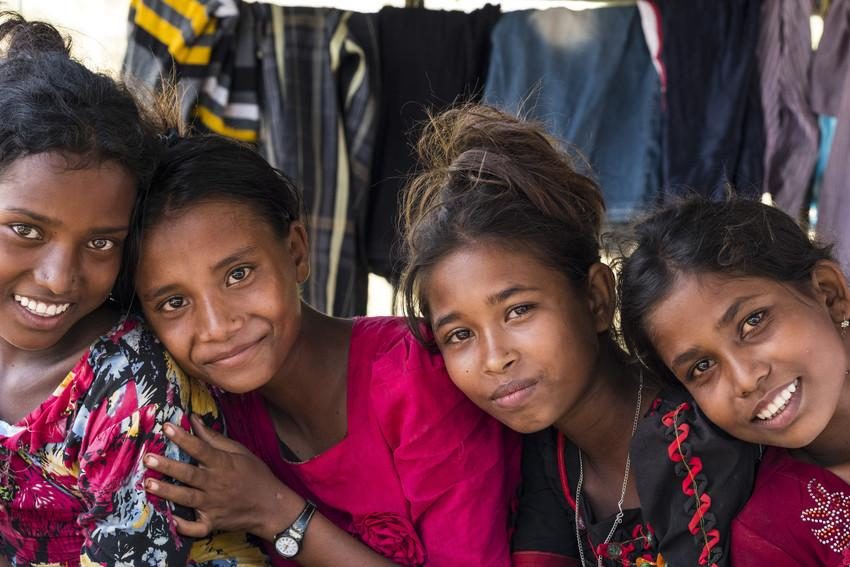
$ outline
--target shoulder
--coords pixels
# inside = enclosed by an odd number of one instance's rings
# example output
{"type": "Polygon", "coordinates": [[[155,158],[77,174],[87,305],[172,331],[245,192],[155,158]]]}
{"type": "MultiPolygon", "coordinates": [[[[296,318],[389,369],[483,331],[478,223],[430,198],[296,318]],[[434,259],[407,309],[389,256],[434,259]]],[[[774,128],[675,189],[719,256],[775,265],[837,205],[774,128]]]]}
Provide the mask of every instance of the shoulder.
{"type": "Polygon", "coordinates": [[[659,538],[662,554],[673,563],[690,564],[706,558],[720,565],[728,565],[729,530],[732,520],[745,504],[751,492],[759,457],[759,448],[731,437],[707,419],[684,389],[671,388],[658,395],[640,422],[631,446],[631,456],[644,515],[653,525],[659,538]]]}
{"type": "Polygon", "coordinates": [[[107,413],[114,414],[121,408],[125,411],[133,411],[145,406],[164,407],[184,407],[202,414],[214,412],[215,405],[208,388],[198,381],[189,379],[174,361],[148,326],[138,317],[128,316],[123,318],[107,333],[95,341],[91,346],[86,363],[92,375],[92,383],[81,400],[85,408],[90,411],[105,404],[107,413]]]}
{"type": "MultiPolygon", "coordinates": [[[[371,364],[373,369],[372,380],[380,382],[388,380],[398,383],[402,376],[412,377],[424,374],[432,374],[440,378],[437,382],[447,383],[448,379],[443,360],[439,353],[430,351],[415,338],[408,328],[405,319],[397,317],[366,317],[355,321],[352,338],[352,361],[361,364],[371,364]]],[[[423,385],[422,381],[404,380],[414,387],[423,385]]]]}

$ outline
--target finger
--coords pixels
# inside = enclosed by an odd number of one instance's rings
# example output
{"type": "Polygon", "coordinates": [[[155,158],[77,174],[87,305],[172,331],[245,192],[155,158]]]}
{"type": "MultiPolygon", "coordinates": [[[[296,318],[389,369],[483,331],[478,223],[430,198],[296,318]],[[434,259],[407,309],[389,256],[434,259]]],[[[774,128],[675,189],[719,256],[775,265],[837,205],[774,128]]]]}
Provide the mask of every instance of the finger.
{"type": "Polygon", "coordinates": [[[228,452],[234,452],[238,453],[248,451],[245,447],[239,443],[206,426],[203,421],[197,414],[192,414],[191,419],[194,433],[199,438],[209,444],[212,448],[228,452]]]}
{"type": "Polygon", "coordinates": [[[208,536],[212,530],[207,521],[191,521],[175,516],[174,517],[177,530],[181,535],[194,538],[202,538],[208,536]]]}
{"type": "Polygon", "coordinates": [[[163,428],[165,435],[190,456],[202,464],[209,465],[215,457],[215,449],[210,446],[207,442],[176,426],[170,423],[166,423],[163,428]]]}
{"type": "Polygon", "coordinates": [[[154,470],[190,486],[196,488],[205,488],[207,473],[195,465],[178,461],[156,454],[147,454],[144,459],[144,463],[147,468],[154,470]]]}
{"type": "Polygon", "coordinates": [[[144,485],[147,492],[176,504],[196,509],[203,506],[204,502],[204,496],[202,492],[196,489],[186,486],[179,486],[166,482],[155,479],[146,479],[144,485]]]}

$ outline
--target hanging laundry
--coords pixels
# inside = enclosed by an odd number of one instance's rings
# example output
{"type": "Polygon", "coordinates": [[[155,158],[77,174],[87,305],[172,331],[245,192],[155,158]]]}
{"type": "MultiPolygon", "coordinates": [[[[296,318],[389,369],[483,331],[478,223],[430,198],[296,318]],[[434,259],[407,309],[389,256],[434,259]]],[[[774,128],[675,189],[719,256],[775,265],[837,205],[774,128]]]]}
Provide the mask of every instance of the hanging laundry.
{"type": "Polygon", "coordinates": [[[824,172],[818,198],[817,223],[817,233],[825,240],[835,242],[834,252],[846,271],[850,268],[850,224],[847,220],[850,213],[850,189],[847,184],[850,177],[850,108],[850,42],[850,0],[833,0],[826,17],[822,39],[815,54],[813,65],[811,98],[813,110],[821,114],[836,117],[835,131],[826,168],[824,172]]]}
{"type": "Polygon", "coordinates": [[[653,201],[660,180],[659,115],[660,86],[641,27],[640,16],[635,6],[579,10],[555,9],[506,13],[495,27],[492,38],[492,53],[485,91],[485,101],[521,115],[541,120],[554,135],[581,152],[600,181],[607,205],[609,221],[628,221],[638,209],[653,201]]]}
{"type": "Polygon", "coordinates": [[[257,67],[254,23],[250,13],[240,14],[239,3],[233,0],[131,0],[129,37],[122,74],[131,84],[136,81],[158,90],[166,82],[176,81],[184,116],[205,130],[248,142],[256,142],[259,125],[257,67]]]}
{"type": "Polygon", "coordinates": [[[661,56],[666,82],[663,134],[664,190],[667,195],[697,193],[714,198],[723,198],[730,183],[740,196],[760,197],[764,178],[764,132],[756,58],[761,2],[756,0],[652,0],[661,20],[661,56]]]}
{"type": "Polygon", "coordinates": [[[790,215],[799,218],[804,208],[814,167],[818,157],[818,126],[816,113],[812,112],[809,97],[809,77],[813,52],[809,20],[814,6],[812,0],[773,0],[762,4],[760,33],[757,53],[761,80],[761,99],[764,116],[765,140],[764,173],[764,190],[772,195],[775,203],[790,215]]]}
{"type": "Polygon", "coordinates": [[[262,109],[260,150],[270,163],[292,177],[303,191],[311,257],[311,274],[303,290],[304,299],[318,310],[337,316],[351,316],[366,313],[367,273],[362,241],[363,222],[367,200],[377,112],[377,71],[369,62],[377,55],[377,33],[372,19],[365,15],[336,10],[278,6],[254,4],[254,15],[260,27],[259,43],[262,65],[262,109]]]}
{"type": "Polygon", "coordinates": [[[416,134],[429,109],[436,112],[455,102],[478,100],[483,89],[490,51],[490,34],[500,15],[500,8],[489,5],[470,13],[430,10],[418,8],[383,8],[378,15],[381,81],[385,87],[381,96],[381,108],[373,170],[373,185],[370,191],[367,240],[369,270],[394,281],[399,277],[398,250],[398,226],[399,200],[408,175],[414,170],[416,134]]]}

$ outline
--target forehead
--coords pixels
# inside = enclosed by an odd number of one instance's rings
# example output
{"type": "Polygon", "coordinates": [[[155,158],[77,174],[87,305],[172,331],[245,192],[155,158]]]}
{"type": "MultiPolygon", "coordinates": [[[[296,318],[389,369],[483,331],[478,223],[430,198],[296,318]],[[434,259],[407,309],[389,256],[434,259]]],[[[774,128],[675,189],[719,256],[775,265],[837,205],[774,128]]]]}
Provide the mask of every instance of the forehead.
{"type": "Polygon", "coordinates": [[[660,299],[647,316],[647,328],[650,336],[659,350],[672,344],[686,341],[698,333],[718,331],[731,308],[737,305],[744,310],[751,304],[767,297],[799,301],[803,296],[788,285],[765,278],[755,277],[736,277],[719,274],[680,274],[676,276],[667,295],[660,299]]]}
{"type": "Polygon", "coordinates": [[[95,217],[113,217],[117,214],[127,215],[136,193],[135,180],[128,170],[116,162],[108,161],[98,162],[52,152],[47,152],[18,158],[5,169],[0,176],[0,201],[4,206],[24,208],[52,218],[70,217],[75,219],[95,217]]]}
{"type": "Polygon", "coordinates": [[[249,206],[235,202],[214,201],[195,204],[185,209],[169,213],[144,231],[141,248],[139,280],[142,284],[148,279],[176,269],[207,270],[219,260],[228,256],[235,250],[251,247],[257,249],[267,249],[281,246],[281,240],[264,219],[249,206]]]}
{"type": "Polygon", "coordinates": [[[465,245],[444,257],[431,267],[423,281],[423,291],[429,305],[432,309],[438,309],[443,305],[465,304],[487,300],[493,294],[513,286],[553,290],[569,283],[566,276],[541,262],[534,253],[485,242],[465,245]]]}

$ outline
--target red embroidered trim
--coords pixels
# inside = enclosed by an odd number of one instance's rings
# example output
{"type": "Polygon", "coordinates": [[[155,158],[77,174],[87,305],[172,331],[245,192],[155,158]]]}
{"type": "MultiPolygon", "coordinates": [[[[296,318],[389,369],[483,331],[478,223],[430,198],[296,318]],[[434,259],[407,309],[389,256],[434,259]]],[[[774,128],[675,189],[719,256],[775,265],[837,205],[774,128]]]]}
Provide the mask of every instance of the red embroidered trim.
{"type": "Polygon", "coordinates": [[[662,417],[662,422],[674,436],[668,447],[668,455],[672,462],[682,464],[685,470],[682,485],[682,490],[685,495],[695,498],[696,509],[688,524],[688,529],[703,545],[698,564],[710,567],[717,567],[717,563],[713,561],[709,563],[712,551],[720,542],[720,534],[716,528],[705,530],[705,520],[711,506],[711,499],[708,494],[699,490],[696,481],[703,468],[701,459],[692,455],[686,459],[686,453],[690,453],[684,449],[690,431],[690,425],[686,423],[679,423],[679,417],[683,412],[691,410],[691,406],[686,401],[662,417]]]}

